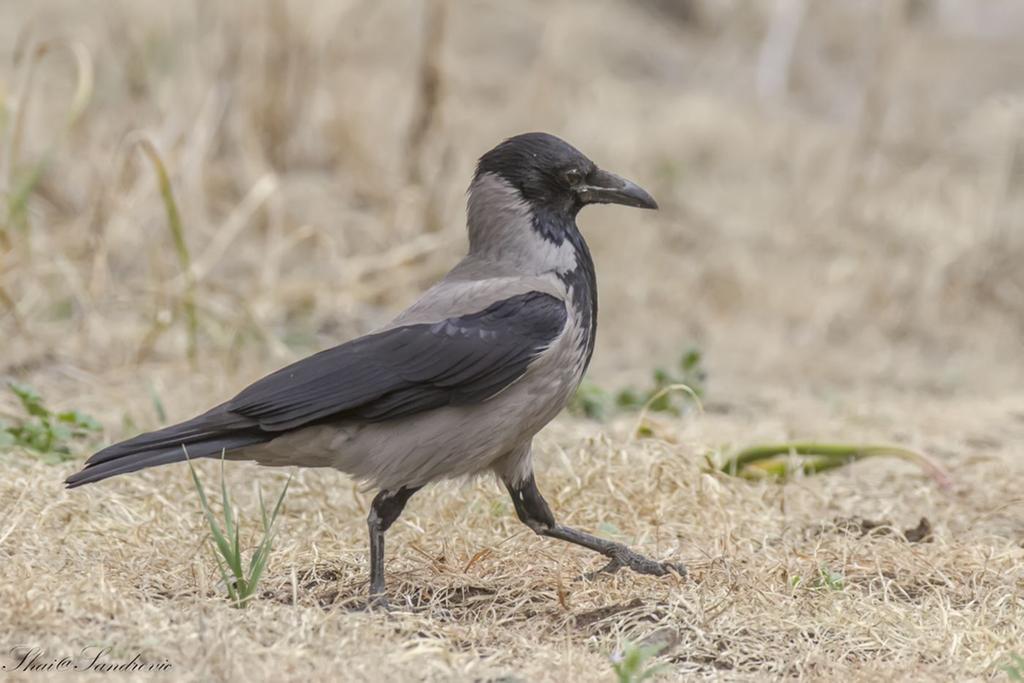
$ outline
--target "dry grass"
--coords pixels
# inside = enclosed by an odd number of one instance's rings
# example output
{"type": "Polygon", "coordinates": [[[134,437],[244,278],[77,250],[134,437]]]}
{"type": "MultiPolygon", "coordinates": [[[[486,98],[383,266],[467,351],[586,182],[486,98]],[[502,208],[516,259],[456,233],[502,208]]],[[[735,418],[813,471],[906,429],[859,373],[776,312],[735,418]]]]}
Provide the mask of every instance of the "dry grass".
{"type": "MultiPolygon", "coordinates": [[[[0,650],[26,643],[59,657],[100,642],[114,647],[112,657],[170,661],[175,679],[613,679],[608,656],[628,639],[666,642],[667,676],[760,680],[784,675],[823,680],[962,680],[996,677],[1010,653],[1024,654],[1024,392],[1024,276],[1023,12],[1014,1],[790,2],[796,14],[772,13],[765,2],[445,2],[83,3],[49,0],[0,10],[0,194],[6,199],[44,159],[47,163],[25,204],[24,223],[0,232],[0,374],[35,385],[54,408],[78,408],[102,420],[109,440],[159,423],[152,392],[173,419],[188,417],[281,363],[382,323],[448,267],[462,250],[463,193],[475,156],[509,133],[539,128],[562,134],[599,161],[649,186],[664,208],[655,216],[611,208],[582,215],[601,276],[601,336],[591,377],[608,386],[635,380],[694,342],[704,350],[710,373],[706,413],[675,420],[653,417],[656,439],[631,440],[632,415],[606,425],[561,418],[539,437],[539,482],[562,519],[689,562],[688,580],[622,576],[594,583],[576,580],[599,559],[533,536],[517,523],[504,494],[489,480],[439,486],[417,496],[389,537],[389,571],[400,610],[389,616],[352,611],[366,592],[365,496],[336,472],[298,472],[285,504],[262,598],[243,611],[228,607],[185,465],[157,470],[66,493],[59,484],[76,464],[44,465],[18,450],[0,455],[0,650]],[[911,464],[877,459],[783,485],[703,473],[705,451],[792,438],[897,443],[926,452],[954,473],[953,491],[940,491],[911,464]],[[155,174],[133,147],[141,135],[160,151],[178,202],[187,262],[168,227],[155,174]],[[82,64],[92,66],[91,102],[70,120],[82,91],[82,64]],[[928,539],[907,540],[923,516],[932,527],[928,539]],[[192,305],[198,358],[189,360],[192,305]]],[[[229,465],[228,480],[256,534],[255,480],[277,491],[287,474],[229,465]]]]}

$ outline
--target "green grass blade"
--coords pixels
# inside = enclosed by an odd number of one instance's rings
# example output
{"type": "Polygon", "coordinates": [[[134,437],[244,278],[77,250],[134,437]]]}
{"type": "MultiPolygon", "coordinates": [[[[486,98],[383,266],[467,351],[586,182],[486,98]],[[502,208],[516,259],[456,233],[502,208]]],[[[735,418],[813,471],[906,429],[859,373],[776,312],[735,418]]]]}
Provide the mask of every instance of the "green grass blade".
{"type": "Polygon", "coordinates": [[[258,500],[261,514],[261,518],[265,536],[269,531],[269,524],[270,524],[261,488],[257,488],[258,500]]]}
{"type": "Polygon", "coordinates": [[[242,578],[241,566],[236,554],[232,549],[218,523],[209,504],[204,488],[190,460],[186,454],[186,461],[189,467],[194,484],[200,498],[200,503],[217,547],[221,555],[237,578],[242,578]]]}
{"type": "Polygon", "coordinates": [[[233,529],[233,534],[230,538],[232,551],[231,563],[232,567],[242,581],[245,577],[243,570],[242,551],[239,536],[239,529],[236,523],[233,529]]]}
{"type": "Polygon", "coordinates": [[[220,573],[226,589],[228,593],[229,600],[236,606],[240,606],[240,603],[237,586],[237,578],[232,578],[228,572],[228,568],[226,564],[219,554],[215,550],[214,555],[220,573]]]}
{"type": "MultiPolygon", "coordinates": [[[[292,480],[292,476],[290,475],[277,500],[273,510],[268,518],[261,490],[258,494],[264,528],[264,539],[254,555],[249,569],[252,575],[257,560],[257,556],[269,557],[270,550],[274,536],[276,532],[274,527],[286,494],[292,480]]],[[[262,568],[259,569],[261,574],[262,568]]]]}
{"type": "Polygon", "coordinates": [[[650,396],[642,407],[632,433],[634,439],[643,434],[641,433],[648,414],[656,403],[661,400],[665,399],[673,392],[682,392],[690,396],[694,401],[697,406],[699,413],[703,414],[704,410],[703,404],[698,394],[694,389],[687,385],[682,383],[675,383],[662,386],[650,396]]]}
{"type": "Polygon", "coordinates": [[[196,287],[190,252],[186,240],[184,230],[170,178],[163,160],[152,141],[143,137],[137,143],[150,161],[157,177],[159,190],[164,204],[168,226],[186,285],[182,303],[187,325],[188,345],[188,356],[193,362],[197,359],[198,337],[198,316],[196,302],[196,287]]]}
{"type": "Polygon", "coordinates": [[[150,396],[158,421],[165,424],[168,420],[164,404],[153,383],[151,381],[148,385],[150,396]]]}
{"type": "Polygon", "coordinates": [[[236,549],[238,545],[237,527],[236,527],[232,507],[226,485],[224,465],[225,452],[223,449],[220,464],[220,476],[221,482],[222,504],[225,521],[225,527],[226,537],[234,539],[236,549]]]}
{"type": "Polygon", "coordinates": [[[883,456],[897,457],[917,464],[943,488],[952,487],[952,477],[943,466],[925,454],[908,448],[889,445],[833,443],[795,441],[756,445],[742,449],[730,457],[717,469],[730,475],[758,478],[766,476],[788,477],[798,471],[808,474],[815,474],[837,468],[864,458],[883,456]],[[811,460],[803,461],[796,465],[781,459],[787,456],[812,456],[811,460]]]}
{"type": "Polygon", "coordinates": [[[662,645],[639,645],[627,642],[623,646],[622,651],[612,658],[613,669],[620,683],[640,683],[653,677],[665,670],[666,664],[657,664],[647,667],[647,662],[657,656],[666,647],[662,645]]]}
{"type": "Polygon", "coordinates": [[[259,546],[253,555],[250,565],[250,582],[253,591],[256,588],[268,563],[269,557],[272,550],[273,542],[276,532],[275,525],[288,489],[293,477],[290,475],[277,500],[273,510],[268,518],[266,507],[260,490],[258,494],[264,529],[264,536],[259,546]]]}
{"type": "Polygon", "coordinates": [[[1006,659],[1006,662],[999,667],[1006,673],[1009,680],[1017,682],[1024,681],[1024,657],[1012,652],[1006,659]]]}
{"type": "Polygon", "coordinates": [[[270,525],[271,525],[267,512],[261,489],[258,489],[258,497],[264,531],[262,540],[253,555],[250,562],[250,577],[254,584],[258,582],[258,578],[262,571],[265,560],[265,555],[269,552],[269,548],[271,537],[270,525]]]}
{"type": "Polygon", "coordinates": [[[270,527],[273,527],[279,514],[284,499],[293,477],[290,475],[278,498],[270,519],[270,527]]]}
{"type": "Polygon", "coordinates": [[[263,541],[254,553],[251,561],[250,568],[249,584],[251,588],[251,592],[254,592],[268,563],[269,556],[272,549],[272,539],[268,536],[263,541]]]}

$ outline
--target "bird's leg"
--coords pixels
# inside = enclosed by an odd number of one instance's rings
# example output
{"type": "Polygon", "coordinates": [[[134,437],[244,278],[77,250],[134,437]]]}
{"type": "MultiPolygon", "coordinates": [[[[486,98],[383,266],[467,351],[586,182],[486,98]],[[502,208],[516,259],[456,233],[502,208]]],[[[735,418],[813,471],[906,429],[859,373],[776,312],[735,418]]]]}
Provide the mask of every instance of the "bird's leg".
{"type": "Polygon", "coordinates": [[[410,497],[422,487],[407,488],[403,487],[395,491],[381,490],[373,500],[367,520],[369,531],[370,557],[370,607],[387,607],[387,599],[385,591],[384,558],[384,541],[385,533],[401,513],[410,497]]]}
{"type": "Polygon", "coordinates": [[[655,561],[637,553],[624,545],[594,536],[585,532],[564,526],[556,523],[550,508],[538,490],[532,473],[518,483],[505,482],[511,496],[519,519],[538,534],[562,540],[591,549],[610,559],[607,565],[588,576],[604,573],[614,573],[626,566],[637,573],[660,576],[673,572],[681,576],[686,575],[686,567],[681,564],[655,561]]]}

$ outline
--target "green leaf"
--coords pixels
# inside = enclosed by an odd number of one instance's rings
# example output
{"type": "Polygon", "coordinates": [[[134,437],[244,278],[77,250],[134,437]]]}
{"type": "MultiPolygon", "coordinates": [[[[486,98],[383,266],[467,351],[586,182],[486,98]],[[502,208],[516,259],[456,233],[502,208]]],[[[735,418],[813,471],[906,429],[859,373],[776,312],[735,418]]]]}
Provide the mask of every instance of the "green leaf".
{"type": "Polygon", "coordinates": [[[30,386],[11,381],[8,384],[13,393],[17,396],[23,407],[30,415],[41,417],[49,417],[50,411],[46,409],[39,394],[30,386]]]}
{"type": "Polygon", "coordinates": [[[272,546],[270,537],[266,537],[262,543],[257,548],[253,555],[250,565],[250,575],[247,587],[249,593],[244,597],[248,597],[254,593],[265,569],[267,565],[272,546]]]}
{"type": "MultiPolygon", "coordinates": [[[[58,443],[67,441],[71,439],[73,435],[72,430],[60,424],[46,424],[43,429],[47,432],[52,443],[58,443]]],[[[66,448],[66,446],[52,446],[55,448],[66,448]]]]}
{"type": "Polygon", "coordinates": [[[616,397],[616,404],[622,408],[637,408],[642,406],[644,402],[633,389],[624,389],[619,392],[616,397]]]}
{"type": "Polygon", "coordinates": [[[569,410],[576,414],[581,414],[591,419],[604,420],[607,412],[606,408],[609,399],[605,391],[596,385],[589,383],[583,383],[570,401],[569,410]]]}
{"type": "Polygon", "coordinates": [[[1024,657],[1015,653],[1010,653],[1007,657],[1007,662],[999,667],[1007,674],[1009,680],[1017,682],[1024,681],[1024,657]]]}
{"type": "Polygon", "coordinates": [[[68,423],[82,430],[89,431],[101,431],[102,425],[92,417],[77,410],[70,410],[58,414],[57,418],[62,422],[68,423]]]}
{"type": "Polygon", "coordinates": [[[271,515],[269,527],[266,527],[266,533],[270,534],[278,516],[288,489],[292,480],[292,476],[290,475],[279,496],[271,515]]]}
{"type": "Polygon", "coordinates": [[[151,399],[158,421],[162,423],[167,422],[167,414],[162,400],[156,390],[155,386],[151,382],[149,385],[149,391],[151,399]]]}
{"type": "Polygon", "coordinates": [[[830,590],[840,592],[844,590],[845,582],[844,577],[840,574],[831,570],[825,565],[821,565],[819,569],[820,582],[820,586],[830,590]]]}
{"type": "MultiPolygon", "coordinates": [[[[234,547],[238,549],[238,530],[234,523],[234,517],[229,495],[226,486],[226,482],[224,469],[224,465],[226,450],[222,449],[220,464],[220,470],[222,501],[222,505],[225,522],[225,533],[226,537],[233,539],[234,547]]],[[[240,568],[235,574],[241,576],[240,568]]]]}
{"type": "Polygon", "coordinates": [[[232,562],[234,553],[215,518],[202,485],[190,459],[187,460],[194,484],[200,498],[200,503],[215,543],[221,555],[236,577],[241,577],[241,567],[236,568],[232,562]]]}
{"type": "Polygon", "coordinates": [[[701,362],[702,355],[699,349],[691,348],[682,355],[680,362],[680,368],[686,373],[697,370],[701,362]]]}
{"type": "Polygon", "coordinates": [[[220,574],[228,592],[229,600],[237,606],[240,606],[240,602],[235,581],[228,573],[226,565],[222,557],[215,552],[214,554],[220,574]]]}
{"type": "Polygon", "coordinates": [[[664,649],[665,645],[649,645],[641,646],[631,643],[626,643],[618,655],[612,657],[613,669],[617,676],[619,683],[640,683],[658,674],[666,668],[665,664],[646,666],[647,662],[658,655],[664,649]]]}
{"type": "Polygon", "coordinates": [[[672,409],[671,398],[672,394],[666,392],[650,402],[648,405],[648,410],[655,412],[667,412],[672,409]]]}

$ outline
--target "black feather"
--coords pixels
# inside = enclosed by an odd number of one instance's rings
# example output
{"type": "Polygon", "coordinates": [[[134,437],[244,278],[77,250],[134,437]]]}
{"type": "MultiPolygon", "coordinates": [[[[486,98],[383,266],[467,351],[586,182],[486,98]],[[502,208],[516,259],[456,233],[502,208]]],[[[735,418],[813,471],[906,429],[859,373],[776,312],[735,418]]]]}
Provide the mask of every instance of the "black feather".
{"type": "Polygon", "coordinates": [[[546,293],[530,292],[497,302],[479,312],[431,323],[409,325],[358,338],[290,365],[252,384],[229,401],[191,420],[138,436],[99,451],[88,460],[84,469],[66,480],[69,488],[152,466],[185,460],[184,445],[189,457],[206,457],[272,440],[283,433],[313,424],[354,419],[373,422],[390,420],[441,407],[485,401],[521,377],[532,361],[561,334],[568,316],[564,302],[546,293]]]}
{"type": "Polygon", "coordinates": [[[497,302],[480,312],[431,324],[410,325],[362,337],[289,366],[251,385],[224,406],[232,413],[254,420],[266,431],[286,430],[308,423],[350,415],[370,421],[393,419],[432,408],[486,400],[494,393],[493,384],[508,385],[523,375],[529,363],[556,338],[565,325],[567,313],[563,302],[547,293],[531,292],[497,302]]]}

